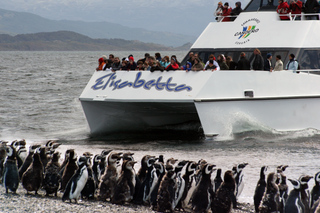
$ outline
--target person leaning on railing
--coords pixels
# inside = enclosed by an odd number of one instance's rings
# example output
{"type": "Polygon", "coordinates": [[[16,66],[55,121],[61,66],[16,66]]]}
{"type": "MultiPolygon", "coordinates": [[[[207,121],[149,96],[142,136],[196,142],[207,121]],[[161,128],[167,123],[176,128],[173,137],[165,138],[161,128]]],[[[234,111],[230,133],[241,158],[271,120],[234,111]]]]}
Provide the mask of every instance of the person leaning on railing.
{"type": "Polygon", "coordinates": [[[223,16],[222,22],[226,22],[230,21],[230,17],[232,9],[231,6],[230,8],[228,3],[227,1],[224,5],[223,10],[222,16],[223,16]]]}
{"type": "Polygon", "coordinates": [[[310,14],[319,13],[319,10],[320,6],[318,2],[316,1],[318,0],[308,0],[305,2],[305,6],[303,11],[305,12],[307,16],[306,17],[307,20],[319,20],[319,15],[307,15],[310,14]]]}
{"type": "Polygon", "coordinates": [[[282,1],[284,0],[279,0],[278,2],[279,4],[277,9],[277,13],[281,14],[280,15],[280,19],[283,20],[290,20],[290,17],[288,15],[290,11],[289,4],[288,6],[287,2],[282,1]]]}
{"type": "Polygon", "coordinates": [[[293,19],[296,20],[301,20],[301,15],[303,4],[300,0],[291,0],[290,2],[290,6],[289,6],[292,16],[293,19]]]}

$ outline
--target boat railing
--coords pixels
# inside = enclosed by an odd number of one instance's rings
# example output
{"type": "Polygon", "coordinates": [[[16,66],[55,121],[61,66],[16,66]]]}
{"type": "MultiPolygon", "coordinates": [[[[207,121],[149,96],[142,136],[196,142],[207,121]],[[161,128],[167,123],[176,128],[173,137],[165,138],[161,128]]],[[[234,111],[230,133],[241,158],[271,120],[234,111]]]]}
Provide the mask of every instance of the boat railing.
{"type": "MultiPolygon", "coordinates": [[[[313,19],[316,20],[320,20],[320,13],[307,13],[295,14],[289,13],[287,14],[278,14],[280,18],[281,17],[289,17],[289,20],[293,21],[298,20],[312,20],[307,17],[313,17],[317,16],[317,19],[313,19]]],[[[239,16],[237,15],[231,15],[227,16],[219,16],[217,22],[232,22],[239,16]],[[228,21],[224,19],[228,18],[228,21]],[[226,21],[223,21],[224,20],[226,21]]]]}

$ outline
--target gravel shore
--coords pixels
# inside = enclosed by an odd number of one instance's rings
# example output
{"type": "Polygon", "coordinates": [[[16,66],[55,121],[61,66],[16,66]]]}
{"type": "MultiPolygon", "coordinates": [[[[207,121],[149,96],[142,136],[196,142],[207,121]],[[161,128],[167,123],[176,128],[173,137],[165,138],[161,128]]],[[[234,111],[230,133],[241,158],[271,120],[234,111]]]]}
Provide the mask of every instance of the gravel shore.
{"type": "MultiPolygon", "coordinates": [[[[77,204],[76,203],[62,202],[61,198],[63,193],[58,193],[58,197],[46,197],[44,191],[39,191],[38,195],[34,195],[34,193],[27,195],[25,190],[20,185],[17,191],[17,195],[10,192],[7,195],[3,186],[0,187],[0,212],[12,213],[15,212],[19,213],[24,212],[62,212],[66,213],[73,212],[79,212],[94,213],[103,212],[114,213],[118,212],[135,213],[133,212],[149,213],[154,212],[149,207],[145,206],[129,204],[127,205],[114,205],[109,202],[93,201],[79,200],[77,204]]],[[[232,211],[235,213],[243,213],[254,212],[253,206],[249,204],[239,204],[239,209],[232,211]]]]}

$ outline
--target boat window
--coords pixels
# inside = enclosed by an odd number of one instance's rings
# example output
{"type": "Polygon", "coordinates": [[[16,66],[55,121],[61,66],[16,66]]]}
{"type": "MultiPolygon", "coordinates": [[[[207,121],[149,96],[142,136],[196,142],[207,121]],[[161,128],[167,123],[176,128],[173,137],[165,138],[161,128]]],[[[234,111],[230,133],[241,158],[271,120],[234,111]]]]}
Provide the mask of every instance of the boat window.
{"type": "Polygon", "coordinates": [[[248,12],[253,11],[275,11],[278,5],[278,1],[276,0],[253,0],[248,3],[249,4],[245,7],[244,11],[248,12]]]}
{"type": "Polygon", "coordinates": [[[320,69],[320,63],[319,65],[320,57],[320,51],[318,50],[304,50],[302,54],[302,55],[298,61],[299,61],[302,70],[303,69],[320,69]]]}

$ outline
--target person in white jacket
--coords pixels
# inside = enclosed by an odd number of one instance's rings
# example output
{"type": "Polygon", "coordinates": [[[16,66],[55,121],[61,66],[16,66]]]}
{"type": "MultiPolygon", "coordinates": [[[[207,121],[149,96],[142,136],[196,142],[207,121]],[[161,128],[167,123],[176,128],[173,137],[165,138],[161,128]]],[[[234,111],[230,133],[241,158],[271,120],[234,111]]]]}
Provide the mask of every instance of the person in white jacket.
{"type": "Polygon", "coordinates": [[[223,3],[220,1],[218,4],[218,5],[214,13],[214,17],[215,16],[217,17],[215,19],[218,21],[216,22],[220,22],[220,21],[222,18],[223,7],[223,3]]]}

